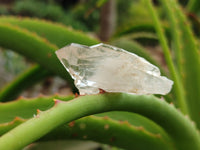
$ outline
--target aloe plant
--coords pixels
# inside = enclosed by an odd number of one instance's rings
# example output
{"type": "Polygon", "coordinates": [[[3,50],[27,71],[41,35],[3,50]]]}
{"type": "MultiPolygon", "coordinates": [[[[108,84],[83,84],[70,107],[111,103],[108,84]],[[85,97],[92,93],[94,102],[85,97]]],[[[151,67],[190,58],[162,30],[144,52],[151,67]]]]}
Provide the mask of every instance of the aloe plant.
{"type": "MultiPolygon", "coordinates": [[[[159,98],[161,96],[143,95],[132,95],[124,93],[108,93],[84,96],[62,96],[56,95],[48,97],[40,96],[30,99],[20,97],[16,100],[11,102],[6,102],[13,100],[22,91],[27,87],[31,86],[48,76],[58,75],[66,80],[75,89],[73,81],[56,57],[54,51],[72,42],[88,45],[92,45],[98,43],[99,41],[90,37],[83,33],[75,31],[64,26],[41,20],[37,20],[28,18],[6,17],[0,17],[0,46],[11,49],[38,63],[34,66],[23,73],[12,82],[0,91],[0,101],[5,103],[0,103],[0,149],[7,150],[21,149],[31,143],[38,141],[77,139],[82,140],[90,140],[115,146],[126,149],[142,149],[196,150],[200,150],[200,136],[199,131],[200,125],[199,112],[200,102],[199,98],[200,88],[200,65],[199,48],[197,44],[198,39],[193,34],[188,20],[180,6],[175,0],[160,0],[162,7],[167,18],[164,24],[160,18],[156,9],[153,5],[150,0],[144,0],[152,18],[153,23],[133,26],[133,32],[143,31],[153,33],[158,40],[162,49],[169,70],[169,77],[174,80],[174,88],[170,95],[159,98]],[[168,30],[166,36],[164,31],[168,30]]],[[[116,35],[109,43],[124,48],[145,58],[153,64],[159,64],[152,59],[142,46],[131,40],[130,36],[125,36],[126,30],[116,35]]],[[[188,10],[195,12],[196,8],[194,4],[198,1],[193,0],[187,5],[188,10]]],[[[168,75],[168,74],[160,65],[156,65],[161,69],[162,74],[168,75]]]]}

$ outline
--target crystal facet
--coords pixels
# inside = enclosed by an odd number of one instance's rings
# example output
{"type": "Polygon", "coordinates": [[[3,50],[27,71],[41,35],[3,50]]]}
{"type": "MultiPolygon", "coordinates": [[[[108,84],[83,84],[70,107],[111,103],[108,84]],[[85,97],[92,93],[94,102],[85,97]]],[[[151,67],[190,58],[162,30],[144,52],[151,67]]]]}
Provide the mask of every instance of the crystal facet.
{"type": "Polygon", "coordinates": [[[120,48],[105,44],[98,44],[90,47],[83,45],[73,43],[55,52],[59,59],[65,67],[75,81],[75,84],[79,91],[81,95],[88,94],[95,94],[99,93],[99,89],[102,89],[107,92],[122,92],[138,94],[167,94],[172,89],[173,82],[165,77],[160,76],[160,70],[155,66],[151,64],[143,58],[140,57],[135,54],[126,51],[120,48]]]}

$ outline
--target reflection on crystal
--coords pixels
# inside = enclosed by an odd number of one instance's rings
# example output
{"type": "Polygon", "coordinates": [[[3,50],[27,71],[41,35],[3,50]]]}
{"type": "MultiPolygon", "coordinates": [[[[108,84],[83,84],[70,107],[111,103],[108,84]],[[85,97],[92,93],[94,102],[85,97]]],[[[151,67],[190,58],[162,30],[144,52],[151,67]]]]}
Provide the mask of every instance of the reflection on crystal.
{"type": "Polygon", "coordinates": [[[65,67],[75,81],[75,84],[79,91],[81,95],[88,94],[95,94],[99,93],[99,89],[103,89],[107,92],[122,92],[138,94],[167,94],[171,89],[173,82],[165,77],[160,76],[160,72],[158,68],[147,61],[143,58],[119,48],[110,45],[104,44],[100,44],[88,47],[83,45],[73,43],[55,52],[59,59],[65,67]]]}

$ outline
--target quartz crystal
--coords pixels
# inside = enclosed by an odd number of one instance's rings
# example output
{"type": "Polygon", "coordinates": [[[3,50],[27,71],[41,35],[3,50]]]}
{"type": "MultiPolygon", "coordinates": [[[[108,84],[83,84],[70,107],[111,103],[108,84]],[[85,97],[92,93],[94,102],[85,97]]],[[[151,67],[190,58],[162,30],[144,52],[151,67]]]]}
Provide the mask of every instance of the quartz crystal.
{"type": "Polygon", "coordinates": [[[88,46],[73,43],[69,45],[60,49],[56,53],[59,59],[70,74],[74,80],[76,87],[78,88],[81,95],[90,94],[95,94],[99,93],[99,88],[107,92],[123,92],[137,94],[167,94],[171,89],[174,82],[161,75],[160,77],[160,70],[155,66],[151,64],[143,58],[140,57],[135,54],[126,51],[120,48],[105,44],[99,44],[88,47],[88,46]]]}

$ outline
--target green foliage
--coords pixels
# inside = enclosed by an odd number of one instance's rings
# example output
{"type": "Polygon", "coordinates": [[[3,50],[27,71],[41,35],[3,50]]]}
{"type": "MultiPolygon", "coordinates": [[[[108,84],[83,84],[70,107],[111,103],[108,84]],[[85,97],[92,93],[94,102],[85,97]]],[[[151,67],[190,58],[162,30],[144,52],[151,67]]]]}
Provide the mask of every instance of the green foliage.
{"type": "Polygon", "coordinates": [[[115,36],[120,36],[125,35],[130,33],[141,32],[154,32],[155,34],[155,30],[152,23],[151,22],[147,22],[147,21],[143,23],[140,22],[138,23],[135,22],[129,25],[129,24],[124,27],[119,28],[116,33],[115,36]]]}
{"type": "MultiPolygon", "coordinates": [[[[128,145],[132,145],[132,138],[134,138],[134,142],[136,147],[140,147],[144,144],[138,141],[142,141],[141,138],[145,138],[147,143],[146,143],[145,147],[149,146],[159,148],[154,144],[157,140],[158,143],[164,140],[170,142],[170,138],[168,136],[161,128],[151,121],[139,115],[126,112],[112,112],[108,113],[99,114],[94,116],[89,116],[70,123],[60,127],[56,129],[43,138],[42,141],[52,140],[59,139],[68,139],[68,138],[88,140],[94,140],[100,142],[107,143],[113,145],[119,145],[119,140],[124,144],[121,147],[127,148],[131,146],[128,145]],[[122,132],[129,132],[130,136],[118,134],[119,130],[122,132]],[[114,138],[118,140],[111,141],[112,137],[116,137],[114,138]],[[101,138],[106,135],[107,139],[101,138]],[[78,132],[77,136],[73,135],[78,132]],[[97,132],[93,132],[94,129],[97,132]],[[103,131],[100,129],[104,129],[103,131]]],[[[20,98],[16,101],[9,103],[7,103],[0,105],[1,122],[0,127],[1,135],[7,132],[16,126],[24,122],[29,118],[36,116],[37,109],[44,111],[50,108],[54,105],[53,99],[61,99],[64,101],[68,101],[73,98],[73,96],[63,97],[56,95],[51,97],[45,97],[41,96],[37,98],[31,99],[20,98]],[[24,111],[18,111],[22,109],[24,111]],[[10,117],[4,117],[8,115],[10,117]],[[15,118],[16,115],[19,118],[15,118]],[[7,125],[4,124],[7,123],[7,125]]]]}
{"type": "Polygon", "coordinates": [[[30,32],[25,30],[21,30],[20,28],[14,27],[10,25],[8,25],[0,24],[0,30],[1,34],[0,41],[1,45],[7,48],[14,49],[19,53],[23,54],[23,53],[32,60],[34,60],[37,62],[43,62],[43,66],[45,66],[51,68],[50,70],[55,70],[52,68],[57,67],[61,75],[66,77],[66,75],[65,70],[59,64],[61,63],[56,59],[55,50],[58,48],[54,45],[49,43],[40,37],[37,36],[30,32]],[[13,39],[12,42],[12,44],[10,44],[9,39],[13,39]],[[40,51],[40,53],[34,53],[35,50],[40,51]],[[46,61],[50,60],[52,62],[45,63],[44,61],[48,62],[46,61]],[[55,59],[50,59],[50,58],[54,58],[55,59]],[[13,37],[13,38],[11,38],[9,37],[13,37]],[[18,37],[16,38],[14,38],[14,37],[18,37]]]}
{"type": "MultiPolygon", "coordinates": [[[[0,17],[0,22],[7,23],[20,27],[21,28],[18,28],[22,33],[21,37],[27,40],[26,36],[28,31],[23,30],[23,29],[27,29],[33,32],[38,34],[39,36],[43,37],[43,44],[47,46],[49,46],[48,41],[53,43],[54,44],[55,44],[60,48],[70,43],[75,42],[87,45],[91,45],[97,43],[97,40],[89,38],[89,37],[85,35],[80,32],[74,31],[73,30],[69,28],[65,28],[65,27],[58,24],[54,24],[49,22],[36,20],[27,19],[23,19],[11,17],[0,17]]],[[[33,68],[28,71],[25,71],[24,74],[20,75],[13,83],[9,84],[4,88],[0,94],[0,101],[6,101],[11,100],[17,96],[21,91],[22,90],[33,84],[30,83],[37,83],[33,81],[39,81],[43,79],[47,76],[51,75],[53,74],[47,71],[42,67],[40,67],[36,66],[38,67],[33,68]]],[[[23,48],[19,45],[18,45],[12,49],[16,50],[18,49],[23,50],[25,50],[21,53],[26,53],[29,48],[30,45],[25,45],[27,46],[23,48]]],[[[63,73],[59,74],[65,79],[67,79],[69,84],[71,83],[72,88],[74,87],[73,85],[73,81],[72,81],[70,76],[70,78],[63,77],[64,73],[66,72],[62,66],[60,66],[63,71],[63,73]]],[[[54,60],[53,64],[57,69],[55,61],[56,63],[57,61],[57,65],[60,65],[56,57],[51,57],[51,60],[54,60]]],[[[37,34],[29,34],[29,35],[33,42],[35,38],[41,38],[36,35],[37,34]]],[[[43,51],[46,49],[42,48],[37,48],[37,50],[43,51]]],[[[10,48],[11,45],[7,43],[5,47],[10,48]]],[[[46,65],[54,70],[54,68],[47,63],[46,65]]],[[[2,44],[5,44],[6,40],[5,42],[3,39],[2,44]]],[[[55,47],[54,50],[55,50],[59,48],[55,47]]],[[[23,39],[18,39],[18,43],[19,41],[23,39]]],[[[29,51],[33,52],[34,55],[34,51],[29,51]]],[[[49,52],[46,53],[50,53],[50,50],[49,52]]]]}
{"type": "Polygon", "coordinates": [[[166,38],[162,29],[162,26],[158,18],[158,14],[157,16],[156,11],[153,7],[152,3],[150,1],[146,0],[145,1],[148,7],[150,13],[155,24],[155,28],[157,32],[158,37],[160,41],[161,46],[163,50],[164,56],[165,54],[165,59],[171,74],[172,80],[173,78],[175,85],[174,83],[174,88],[176,99],[180,108],[183,113],[188,113],[187,107],[185,101],[184,93],[183,91],[183,87],[175,67],[173,62],[172,55],[170,53],[170,49],[167,42],[168,42],[166,38]]]}
{"type": "Polygon", "coordinates": [[[9,13],[8,9],[4,6],[0,6],[0,15],[5,15],[9,14],[9,13]]]}
{"type": "MultiPolygon", "coordinates": [[[[66,96],[62,97],[58,95],[50,97],[39,96],[35,98],[27,100],[24,98],[20,98],[16,101],[5,103],[0,103],[0,149],[11,150],[16,149],[20,149],[29,144],[36,141],[62,140],[71,139],[91,140],[115,146],[126,149],[152,149],[200,150],[200,135],[198,129],[200,129],[199,111],[200,103],[199,97],[200,89],[200,65],[199,48],[197,44],[198,39],[193,34],[188,20],[181,9],[178,3],[174,0],[160,0],[159,8],[153,6],[150,0],[145,0],[129,7],[134,15],[133,18],[137,18],[136,12],[145,17],[153,20],[149,22],[138,22],[134,24],[127,29],[121,28],[114,38],[110,40],[110,44],[118,46],[140,55],[161,68],[162,74],[169,75],[155,60],[154,61],[141,45],[133,41],[134,37],[140,37],[144,38],[149,37],[150,40],[155,39],[159,42],[165,57],[170,76],[174,81],[174,85],[172,93],[164,97],[173,103],[170,104],[157,97],[150,95],[134,95],[123,93],[108,93],[76,97],[72,96],[66,96]],[[165,14],[167,18],[164,23],[160,18],[165,14]],[[142,11],[145,7],[145,13],[142,11]]],[[[31,59],[39,64],[31,68],[21,75],[0,92],[0,101],[6,101],[11,100],[24,89],[53,74],[59,75],[64,78],[73,86],[73,81],[64,69],[54,54],[55,50],[68,44],[73,42],[88,45],[97,44],[98,40],[89,37],[83,33],[75,31],[64,26],[44,21],[26,18],[6,17],[0,17],[0,45],[18,52],[31,59]]],[[[87,10],[99,8],[98,3],[105,1],[100,1],[87,4],[87,10]]],[[[84,11],[82,6],[77,6],[75,15],[79,18],[84,11]]],[[[197,1],[193,0],[188,6],[190,9],[190,5],[197,1]]]]}
{"type": "Polygon", "coordinates": [[[59,5],[53,4],[50,3],[50,4],[43,2],[45,1],[25,0],[19,0],[17,1],[16,1],[12,9],[13,13],[17,15],[28,16],[33,17],[42,18],[54,21],[61,22],[67,25],[71,26],[75,29],[79,29],[85,31],[87,31],[88,30],[86,26],[80,21],[74,18],[73,14],[66,13],[59,5]]]}
{"type": "MultiPolygon", "coordinates": [[[[1,137],[0,141],[0,145],[3,150],[6,146],[8,149],[17,148],[22,148],[22,147],[44,135],[60,125],[85,116],[102,112],[113,111],[113,110],[134,112],[142,115],[152,120],[161,126],[169,135],[173,139],[173,143],[177,149],[187,149],[189,148],[196,149],[200,148],[200,135],[196,130],[194,125],[177,110],[171,105],[152,96],[140,96],[125,94],[115,93],[117,94],[105,94],[86,96],[81,96],[73,100],[67,102],[67,103],[57,100],[52,108],[46,111],[42,112],[39,111],[37,115],[33,118],[20,125],[1,137]],[[14,143],[9,145],[8,145],[7,141],[14,143]],[[20,142],[15,142],[16,137],[20,142]],[[163,118],[167,119],[164,122],[163,118]],[[80,109],[80,105],[83,109],[80,109]],[[148,102],[151,101],[151,103],[148,102]],[[28,136],[31,135],[31,137],[28,136]]],[[[148,139],[153,141],[149,143],[158,142],[158,140],[148,139]]],[[[163,146],[160,141],[159,144],[154,144],[158,146],[163,146]]],[[[141,144],[144,146],[143,141],[141,144]]],[[[147,139],[143,137],[145,141],[147,139]]],[[[124,134],[124,132],[120,134],[124,134]]],[[[167,145],[170,146],[170,144],[167,145]]],[[[173,149],[173,147],[170,148],[173,149]]]]}
{"type": "Polygon", "coordinates": [[[119,0],[117,0],[117,8],[119,15],[117,23],[118,23],[119,28],[123,27],[121,26],[126,26],[128,24],[132,24],[139,21],[146,20],[150,21],[148,12],[143,2],[139,0],[134,0],[136,1],[128,0],[125,4],[123,1],[119,0]]]}
{"type": "Polygon", "coordinates": [[[172,28],[173,26],[172,32],[174,44],[174,50],[178,61],[177,64],[180,74],[182,81],[184,85],[186,100],[186,102],[185,102],[188,106],[189,111],[191,118],[197,122],[198,127],[200,127],[200,123],[199,116],[200,111],[199,110],[200,102],[198,98],[200,95],[199,96],[200,86],[200,78],[199,80],[200,72],[200,61],[199,48],[197,44],[197,42],[192,32],[191,33],[189,22],[181,12],[181,10],[177,4],[173,2],[173,1],[169,3],[170,2],[163,1],[163,4],[168,11],[168,15],[172,28]],[[175,20],[175,17],[179,19],[175,20]]]}
{"type": "Polygon", "coordinates": [[[71,11],[67,12],[70,16],[76,20],[79,20],[80,22],[84,22],[84,23],[89,31],[96,31],[99,27],[100,10],[99,9],[97,5],[98,1],[97,2],[92,0],[89,0],[85,5],[81,4],[81,3],[76,6],[75,8],[71,9],[71,11]]]}
{"type": "Polygon", "coordinates": [[[91,45],[99,42],[96,39],[92,38],[91,38],[80,31],[76,31],[72,29],[69,27],[64,26],[60,24],[49,22],[47,21],[34,19],[26,18],[23,19],[14,17],[0,17],[0,22],[3,23],[8,23],[21,28],[26,29],[32,32],[36,33],[40,36],[46,39],[46,41],[50,41],[49,42],[54,44],[60,48],[64,46],[73,42],[78,42],[85,45],[91,45]]]}
{"type": "Polygon", "coordinates": [[[25,16],[31,16],[48,19],[56,21],[57,20],[62,16],[64,12],[63,11],[59,6],[55,5],[47,4],[43,2],[39,1],[27,0],[29,1],[20,0],[22,1],[16,1],[13,8],[14,13],[25,16]]]}
{"type": "MultiPolygon", "coordinates": [[[[114,36],[114,38],[117,38],[122,36],[129,37],[129,40],[132,37],[143,45],[154,45],[152,46],[158,45],[158,39],[156,35],[156,31],[154,27],[154,23],[151,21],[141,20],[143,21],[137,21],[125,24],[125,25],[118,27],[118,28],[114,36]],[[138,39],[142,39],[143,40],[138,40],[138,39]]],[[[165,22],[161,22],[164,29],[166,35],[168,39],[170,39],[169,28],[168,24],[165,22]]]]}
{"type": "Polygon", "coordinates": [[[18,55],[12,51],[10,50],[3,50],[2,52],[3,56],[5,59],[4,68],[9,72],[11,72],[16,75],[17,74],[18,74],[22,71],[20,70],[25,70],[28,66],[28,65],[24,63],[24,57],[23,57],[19,55],[18,55]]]}
{"type": "Polygon", "coordinates": [[[43,68],[37,65],[36,65],[25,71],[15,78],[15,80],[14,80],[1,89],[0,96],[0,101],[3,102],[10,101],[17,98],[18,95],[26,89],[30,87],[36,83],[47,77],[52,76],[52,73],[51,73],[43,68]]]}
{"type": "Polygon", "coordinates": [[[187,7],[189,11],[194,13],[198,13],[200,8],[199,1],[197,0],[189,0],[187,7]]]}

